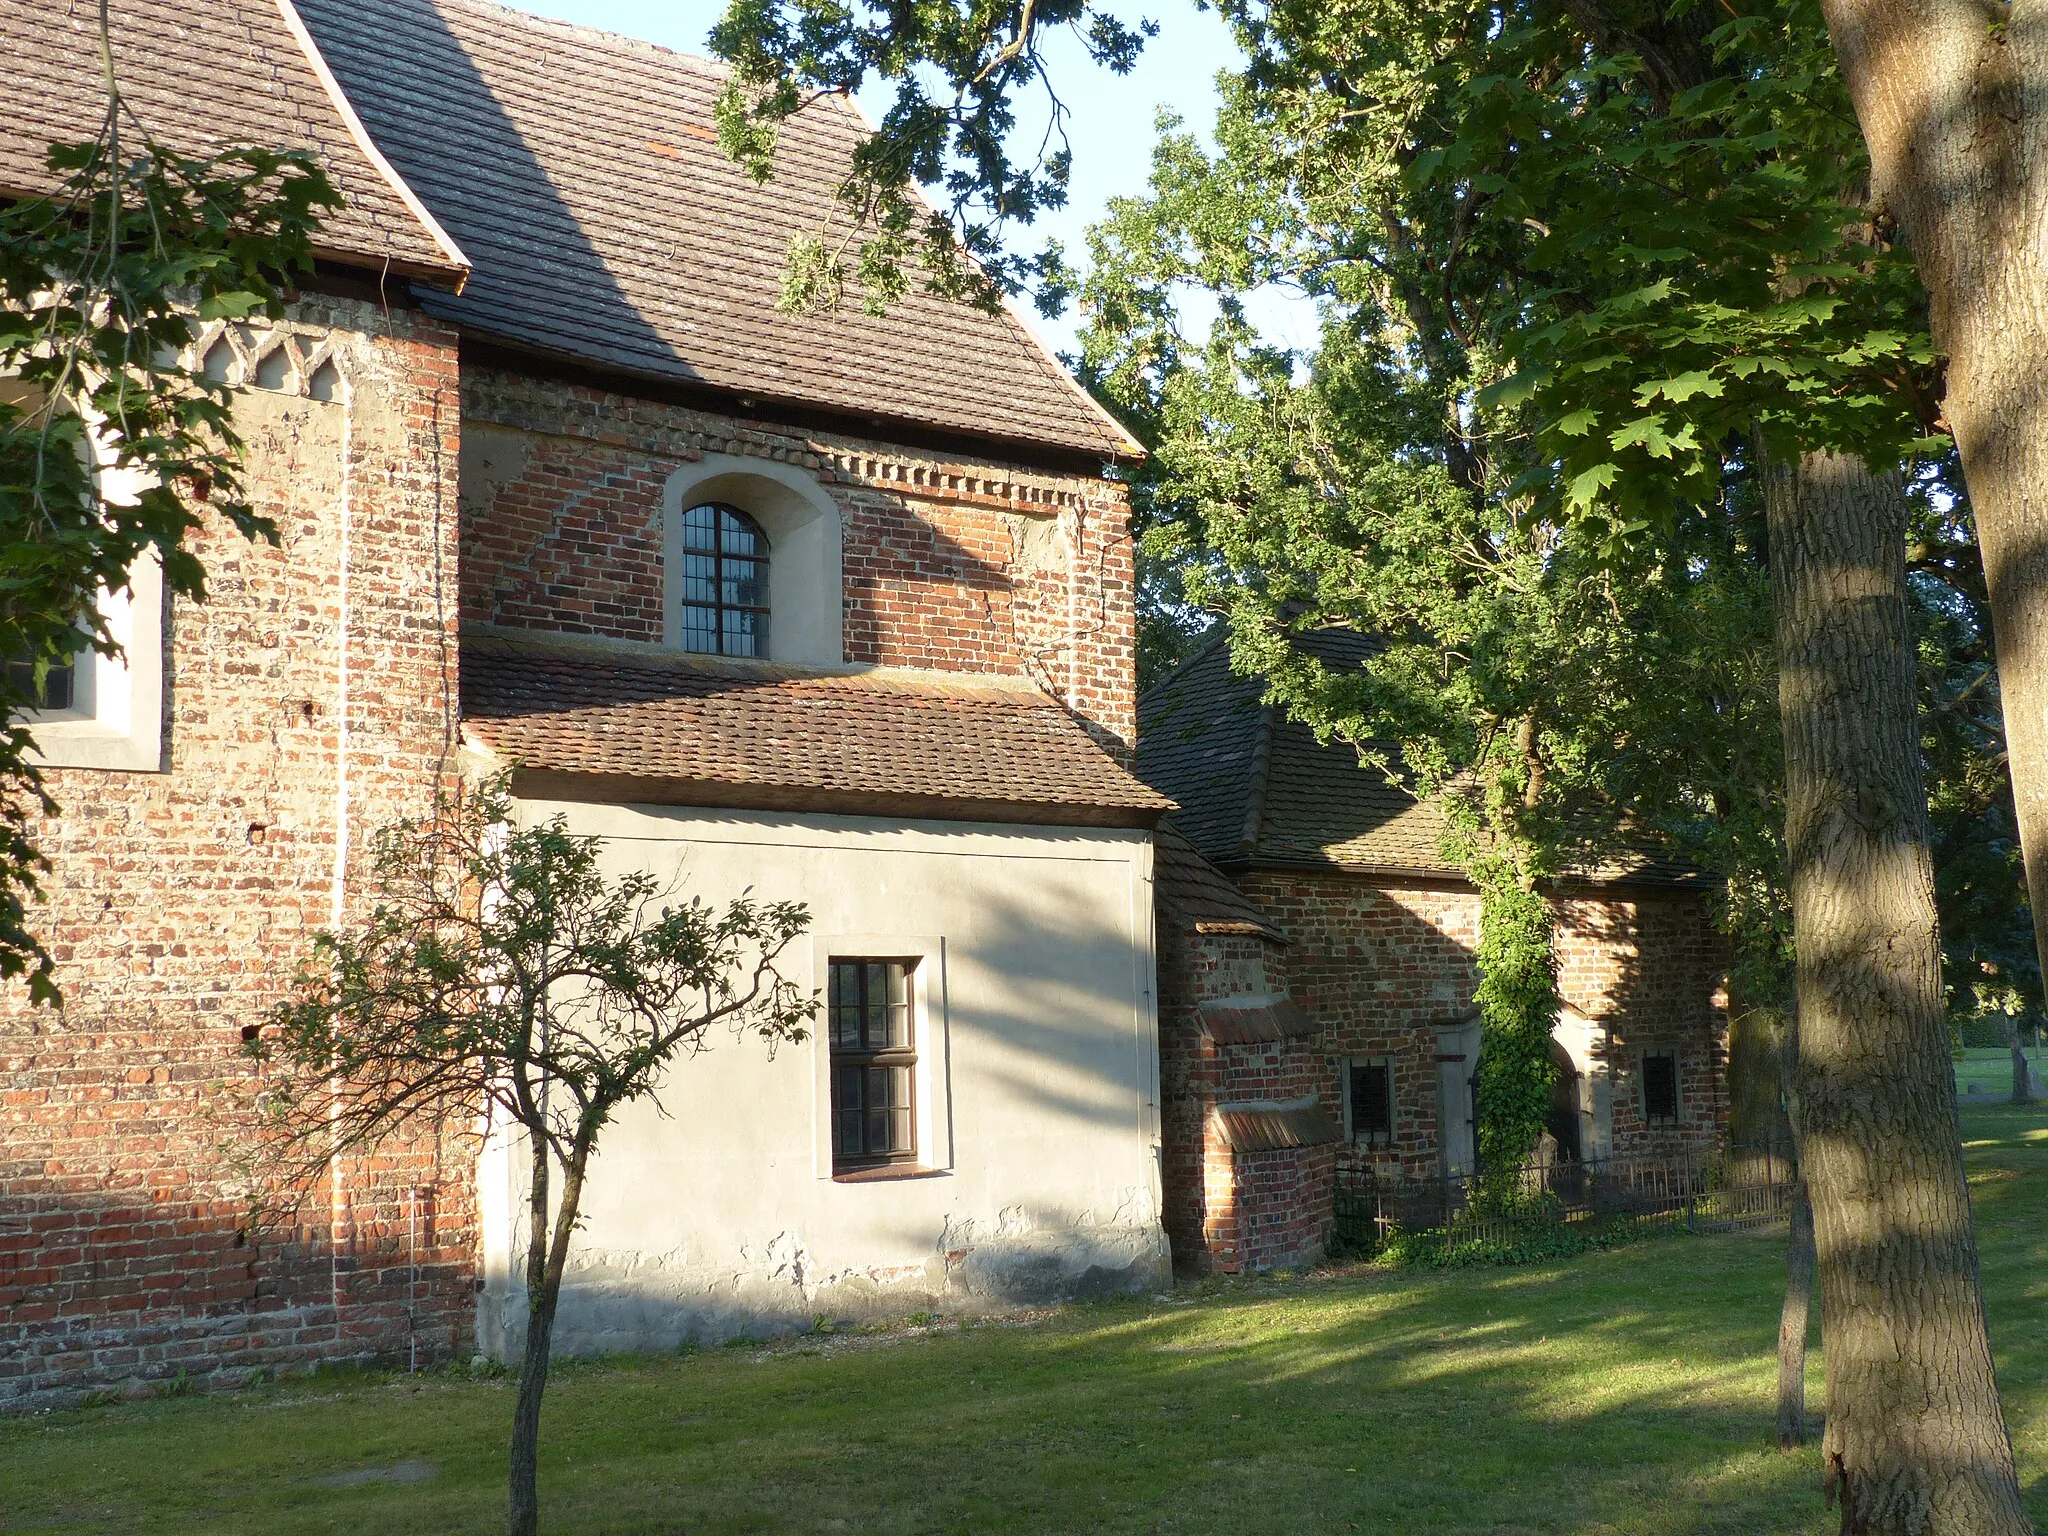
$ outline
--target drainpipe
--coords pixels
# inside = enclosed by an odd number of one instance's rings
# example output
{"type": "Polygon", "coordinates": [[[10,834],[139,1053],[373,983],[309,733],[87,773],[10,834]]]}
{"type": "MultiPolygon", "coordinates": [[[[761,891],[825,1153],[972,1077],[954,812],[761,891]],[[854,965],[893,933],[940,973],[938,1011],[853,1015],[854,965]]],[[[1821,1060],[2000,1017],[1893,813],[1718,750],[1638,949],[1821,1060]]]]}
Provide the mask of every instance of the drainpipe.
{"type": "MultiPolygon", "coordinates": [[[[335,834],[328,920],[329,931],[339,932],[343,920],[349,839],[350,787],[348,773],[350,687],[349,657],[350,585],[352,542],[353,411],[350,388],[344,378],[339,521],[337,662],[335,708],[337,722],[334,809],[335,834]]],[[[338,1078],[331,1081],[330,1124],[335,1144],[330,1157],[330,1297],[339,1343],[341,1339],[342,1301],[340,1253],[347,1216],[338,1134],[341,1085],[338,1078]]]]}

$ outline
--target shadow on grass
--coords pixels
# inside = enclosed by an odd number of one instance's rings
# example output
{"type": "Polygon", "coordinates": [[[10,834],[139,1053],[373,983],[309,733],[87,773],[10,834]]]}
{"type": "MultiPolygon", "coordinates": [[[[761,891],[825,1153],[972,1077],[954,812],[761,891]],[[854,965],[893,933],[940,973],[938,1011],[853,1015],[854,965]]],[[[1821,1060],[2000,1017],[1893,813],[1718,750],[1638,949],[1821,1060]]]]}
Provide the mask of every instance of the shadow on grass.
{"type": "MultiPolygon", "coordinates": [[[[549,1393],[542,1474],[549,1532],[928,1531],[1682,1533],[1827,1532],[1813,1455],[1781,1457],[1769,1445],[1781,1237],[1756,1235],[1667,1240],[1530,1268],[1440,1275],[1353,1274],[1224,1286],[1201,1296],[1076,1306],[1045,1322],[826,1340],[568,1370],[549,1393]]],[[[452,1376],[351,1383],[329,1379],[225,1397],[122,1406],[0,1425],[0,1527],[60,1531],[496,1531],[509,1388],[452,1376]],[[367,1474],[342,1487],[317,1480],[419,1463],[435,1476],[408,1484],[367,1474]]],[[[1991,1321],[2021,1470],[2037,1519],[2048,1516],[2047,1348],[2030,1325],[2048,1277],[2048,1114],[1996,1107],[1965,1117],[1991,1321]]]]}

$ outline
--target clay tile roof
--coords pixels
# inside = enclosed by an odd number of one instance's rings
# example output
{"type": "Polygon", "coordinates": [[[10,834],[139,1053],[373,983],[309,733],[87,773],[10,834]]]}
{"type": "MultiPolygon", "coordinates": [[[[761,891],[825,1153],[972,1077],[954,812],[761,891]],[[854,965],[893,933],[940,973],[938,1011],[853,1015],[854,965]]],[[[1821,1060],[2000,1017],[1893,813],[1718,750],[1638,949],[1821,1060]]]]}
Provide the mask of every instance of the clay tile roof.
{"type": "Polygon", "coordinates": [[[1171,804],[1129,775],[1053,700],[1023,682],[889,669],[829,672],[773,664],[640,656],[467,637],[463,642],[461,681],[465,739],[518,768],[515,789],[524,796],[1068,825],[1151,826],[1171,804]]]}
{"type": "MultiPolygon", "coordinates": [[[[1219,636],[1155,685],[1140,700],[1137,763],[1140,776],[1179,805],[1173,821],[1204,857],[1219,863],[1267,862],[1457,876],[1441,851],[1444,812],[1388,783],[1382,772],[1362,766],[1354,749],[1343,743],[1319,744],[1312,731],[1263,701],[1264,682],[1231,671],[1227,646],[1219,636]]],[[[1704,872],[1646,838],[1623,840],[1617,851],[1572,872],[1577,878],[1603,883],[1696,885],[1704,872]]],[[[1298,643],[1332,667],[1357,666],[1375,649],[1372,638],[1341,630],[1323,630],[1299,638],[1298,643]]]]}
{"type": "Polygon", "coordinates": [[[1220,1044],[1266,1043],[1318,1034],[1321,1027],[1284,993],[1280,994],[1246,994],[1204,1001],[1197,1005],[1197,1023],[1208,1038],[1220,1044]]]}
{"type": "Polygon", "coordinates": [[[1240,1153],[1312,1146],[1337,1141],[1341,1133],[1324,1106],[1313,1098],[1285,1103],[1219,1103],[1213,1108],[1217,1129],[1225,1145],[1240,1153]]]}
{"type": "Polygon", "coordinates": [[[1227,877],[1208,862],[1169,820],[1161,822],[1155,832],[1154,890],[1166,916],[1186,931],[1199,934],[1244,934],[1285,944],[1285,938],[1227,877]]]}
{"type": "Polygon", "coordinates": [[[726,78],[722,66],[626,38],[467,0],[299,0],[311,28],[380,145],[475,260],[476,273],[460,299],[428,298],[427,307],[473,332],[605,368],[854,414],[1100,456],[1134,456],[1138,445],[1066,375],[1018,319],[912,293],[879,318],[862,315],[857,292],[832,316],[791,316],[777,310],[790,237],[846,224],[834,196],[864,125],[849,102],[827,97],[783,126],[771,182],[758,186],[717,146],[712,105],[726,78]]]}
{"type": "MultiPolygon", "coordinates": [[[[344,208],[325,217],[316,245],[318,255],[457,287],[468,262],[373,148],[287,0],[114,0],[110,14],[116,79],[134,119],[123,132],[145,130],[171,150],[205,154],[235,145],[313,150],[344,198],[344,208]]],[[[49,143],[96,137],[103,103],[96,6],[64,0],[0,0],[0,196],[38,194],[52,186],[45,159],[49,143]]]]}

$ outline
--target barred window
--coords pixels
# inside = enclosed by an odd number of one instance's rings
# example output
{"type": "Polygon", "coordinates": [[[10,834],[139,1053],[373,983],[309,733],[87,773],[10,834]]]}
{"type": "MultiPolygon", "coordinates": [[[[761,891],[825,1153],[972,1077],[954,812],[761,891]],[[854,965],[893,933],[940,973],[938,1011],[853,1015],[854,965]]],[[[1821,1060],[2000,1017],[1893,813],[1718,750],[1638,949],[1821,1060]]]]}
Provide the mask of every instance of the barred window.
{"type": "Polygon", "coordinates": [[[1649,1051],[1642,1058],[1643,1119],[1650,1124],[1676,1124],[1679,1112],[1679,1065],[1676,1053],[1669,1051],[1649,1051]]]}
{"type": "Polygon", "coordinates": [[[1349,1130],[1353,1142],[1373,1146],[1391,1145],[1393,1129],[1393,1083],[1390,1059],[1381,1059],[1353,1060],[1348,1067],[1349,1130]]]}
{"type": "Polygon", "coordinates": [[[688,651],[763,658],[768,654],[768,541],[757,523],[745,512],[723,503],[705,503],[685,510],[681,520],[681,568],[675,573],[680,595],[680,644],[688,651]]]}
{"type": "Polygon", "coordinates": [[[831,1064],[834,1172],[915,1161],[914,1077],[917,1060],[912,1001],[915,962],[907,960],[834,958],[830,964],[828,1006],[831,1064]]]}

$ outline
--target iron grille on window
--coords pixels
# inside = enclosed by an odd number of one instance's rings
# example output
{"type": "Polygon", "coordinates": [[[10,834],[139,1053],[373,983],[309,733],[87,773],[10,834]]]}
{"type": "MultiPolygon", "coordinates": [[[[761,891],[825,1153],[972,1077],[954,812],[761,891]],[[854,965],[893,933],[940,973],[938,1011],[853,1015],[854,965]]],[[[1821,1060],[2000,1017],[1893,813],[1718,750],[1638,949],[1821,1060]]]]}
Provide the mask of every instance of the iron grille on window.
{"type": "Polygon", "coordinates": [[[1391,1145],[1393,1126],[1392,1082],[1391,1064],[1384,1060],[1351,1063],[1349,1069],[1350,1132],[1353,1142],[1376,1146],[1391,1145]]]}
{"type": "Polygon", "coordinates": [[[751,517],[733,506],[706,502],[683,512],[680,562],[681,644],[688,651],[755,657],[768,655],[768,540],[751,517]]]}
{"type": "Polygon", "coordinates": [[[1678,1061],[1674,1054],[1665,1052],[1645,1053],[1642,1061],[1644,1118],[1650,1124],[1675,1124],[1678,1118],[1679,1098],[1678,1061]]]}
{"type": "Polygon", "coordinates": [[[830,966],[828,1005],[831,1059],[834,1168],[841,1171],[914,1160],[916,1153],[913,1092],[916,1057],[911,1006],[912,962],[876,959],[834,959],[830,966]]]}
{"type": "Polygon", "coordinates": [[[37,683],[35,663],[14,661],[7,663],[9,681],[15,691],[34,702],[31,707],[42,710],[66,710],[73,707],[75,692],[75,663],[50,666],[45,673],[40,688],[37,683]]]}

